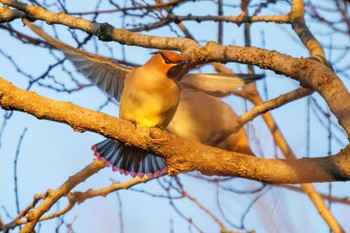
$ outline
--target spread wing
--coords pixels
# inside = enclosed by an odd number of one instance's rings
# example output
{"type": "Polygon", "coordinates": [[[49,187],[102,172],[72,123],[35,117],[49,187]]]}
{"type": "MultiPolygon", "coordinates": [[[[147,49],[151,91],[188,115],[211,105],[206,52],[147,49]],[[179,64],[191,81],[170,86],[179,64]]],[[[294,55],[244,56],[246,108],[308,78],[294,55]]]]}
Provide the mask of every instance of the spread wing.
{"type": "MultiPolygon", "coordinates": [[[[39,28],[35,26],[27,20],[23,18],[23,22],[38,35],[43,38],[55,47],[63,51],[65,55],[73,64],[81,72],[94,84],[98,86],[102,91],[106,92],[109,96],[114,98],[119,102],[122,93],[126,76],[133,69],[121,65],[111,59],[101,56],[83,51],[79,49],[70,46],[52,37],[39,28]]],[[[263,78],[265,75],[258,74],[254,75],[246,74],[185,74],[181,80],[180,85],[182,84],[202,90],[209,94],[216,96],[226,95],[247,83],[263,78]]]]}
{"type": "Polygon", "coordinates": [[[216,73],[212,74],[208,74],[202,73],[204,74],[186,74],[181,80],[181,82],[202,90],[210,94],[215,95],[219,93],[223,95],[228,94],[238,88],[243,86],[248,83],[254,81],[261,79],[265,77],[263,74],[222,74],[216,73]]]}
{"type": "Polygon", "coordinates": [[[114,98],[119,101],[123,90],[125,77],[132,69],[121,65],[108,58],[94,54],[86,52],[63,43],[60,41],[52,37],[39,28],[35,26],[27,20],[25,19],[22,21],[34,32],[55,47],[61,50],[65,55],[73,64],[76,68],[86,76],[91,82],[99,87],[103,91],[107,93],[110,97],[114,98]]]}

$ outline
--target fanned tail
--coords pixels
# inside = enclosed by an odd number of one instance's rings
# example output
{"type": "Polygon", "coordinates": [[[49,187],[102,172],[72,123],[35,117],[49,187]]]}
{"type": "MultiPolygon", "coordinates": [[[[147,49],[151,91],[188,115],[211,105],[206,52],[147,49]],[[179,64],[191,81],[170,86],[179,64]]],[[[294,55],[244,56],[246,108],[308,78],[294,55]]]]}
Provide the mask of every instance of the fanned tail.
{"type": "Polygon", "coordinates": [[[111,166],[113,171],[119,171],[120,174],[129,175],[129,174],[133,177],[137,176],[142,178],[143,176],[154,177],[158,177],[162,175],[167,173],[167,168],[165,162],[162,158],[155,156],[147,151],[133,146],[129,146],[117,141],[111,139],[107,139],[91,147],[95,156],[100,160],[104,161],[107,167],[111,166]]]}

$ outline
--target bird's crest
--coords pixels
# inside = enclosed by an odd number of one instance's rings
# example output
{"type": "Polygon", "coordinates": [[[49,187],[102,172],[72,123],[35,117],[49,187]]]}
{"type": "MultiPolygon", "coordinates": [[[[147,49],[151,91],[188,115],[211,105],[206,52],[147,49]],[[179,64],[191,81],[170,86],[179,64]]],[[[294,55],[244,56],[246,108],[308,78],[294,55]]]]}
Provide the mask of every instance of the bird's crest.
{"type": "Polygon", "coordinates": [[[174,52],[168,51],[161,51],[163,50],[155,52],[156,54],[160,54],[164,60],[167,64],[177,63],[181,61],[182,61],[182,56],[179,54],[174,52]]]}

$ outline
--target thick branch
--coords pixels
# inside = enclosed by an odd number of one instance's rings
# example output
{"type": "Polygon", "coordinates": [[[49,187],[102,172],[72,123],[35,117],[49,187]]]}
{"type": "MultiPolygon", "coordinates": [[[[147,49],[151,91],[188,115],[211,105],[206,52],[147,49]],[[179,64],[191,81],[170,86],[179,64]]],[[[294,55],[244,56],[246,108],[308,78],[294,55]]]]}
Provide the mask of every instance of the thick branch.
{"type": "Polygon", "coordinates": [[[25,16],[24,12],[16,10],[12,10],[7,7],[0,7],[0,23],[9,22],[15,19],[21,18],[25,16]]]}
{"type": "Polygon", "coordinates": [[[1,3],[12,6],[24,12],[29,16],[35,19],[43,20],[50,24],[62,24],[72,28],[80,29],[96,35],[102,40],[108,41],[113,40],[123,44],[154,48],[180,50],[185,55],[184,58],[190,63],[195,64],[209,62],[235,62],[256,65],[264,69],[269,69],[281,74],[288,76],[300,81],[301,85],[314,90],[321,94],[345,131],[350,135],[350,100],[350,95],[345,86],[337,76],[327,67],[309,59],[298,59],[273,51],[251,47],[249,48],[230,45],[231,46],[221,46],[213,42],[211,42],[202,47],[192,40],[185,38],[170,38],[142,35],[130,32],[124,29],[115,28],[107,24],[94,23],[88,20],[81,18],[76,18],[63,12],[55,13],[40,7],[27,5],[16,1],[8,0],[0,0],[1,3]]]}
{"type": "Polygon", "coordinates": [[[296,34],[297,34],[301,41],[306,47],[308,49],[311,56],[314,56],[319,58],[323,64],[329,65],[325,58],[325,54],[323,49],[321,45],[314,36],[306,25],[304,17],[305,12],[304,9],[304,1],[302,0],[295,0],[297,1],[293,1],[290,13],[289,14],[290,21],[292,22],[292,26],[296,34]]]}
{"type": "Polygon", "coordinates": [[[272,70],[277,73],[286,75],[300,82],[301,86],[315,90],[324,98],[331,110],[338,120],[341,126],[344,128],[348,135],[350,135],[350,106],[350,95],[345,85],[335,73],[329,68],[327,66],[309,59],[297,59],[290,56],[279,53],[275,51],[270,51],[263,49],[253,48],[245,48],[231,45],[227,46],[221,46],[214,43],[209,43],[203,47],[193,50],[190,57],[196,58],[194,57],[200,58],[208,62],[220,62],[224,63],[228,61],[233,61],[241,63],[257,65],[262,68],[272,70]]]}
{"type": "Polygon", "coordinates": [[[63,123],[70,125],[75,130],[81,132],[87,130],[95,132],[108,137],[123,141],[142,148],[150,150],[166,158],[169,169],[169,174],[173,175],[190,171],[197,170],[207,175],[216,175],[240,177],[272,183],[294,183],[313,182],[342,181],[350,179],[350,148],[343,149],[338,155],[322,158],[311,158],[283,160],[279,159],[263,159],[232,152],[225,151],[207,146],[205,146],[197,142],[189,142],[175,136],[154,128],[136,127],[131,123],[108,115],[83,108],[70,103],[57,101],[40,96],[35,93],[22,90],[14,86],[4,79],[0,79],[0,105],[6,109],[16,110],[26,112],[35,116],[40,119],[46,119],[63,123]]]}
{"type": "Polygon", "coordinates": [[[72,16],[63,12],[55,13],[38,6],[33,6],[21,3],[21,2],[9,0],[0,0],[1,3],[11,6],[26,13],[26,15],[31,18],[45,21],[48,24],[60,24],[65,25],[71,28],[83,30],[88,33],[96,35],[101,41],[116,41],[122,44],[132,45],[136,45],[144,47],[162,48],[165,49],[180,50],[184,49],[190,45],[197,45],[197,43],[189,39],[177,38],[164,38],[160,40],[158,36],[150,36],[137,34],[121,28],[115,28],[107,23],[98,23],[72,16]]]}

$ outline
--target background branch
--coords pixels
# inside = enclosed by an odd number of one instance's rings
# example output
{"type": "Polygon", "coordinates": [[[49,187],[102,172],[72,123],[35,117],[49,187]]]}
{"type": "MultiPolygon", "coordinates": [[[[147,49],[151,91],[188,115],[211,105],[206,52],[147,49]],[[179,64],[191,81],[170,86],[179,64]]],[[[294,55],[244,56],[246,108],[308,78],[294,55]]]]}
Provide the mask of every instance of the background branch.
{"type": "Polygon", "coordinates": [[[33,232],[34,228],[42,215],[47,211],[62,197],[66,195],[77,185],[81,183],[104,167],[104,163],[95,159],[92,163],[74,175],[70,177],[67,181],[58,188],[54,190],[49,191],[46,196],[44,200],[40,204],[40,205],[26,214],[27,223],[25,224],[23,228],[20,232],[23,233],[29,233],[33,232]]]}

